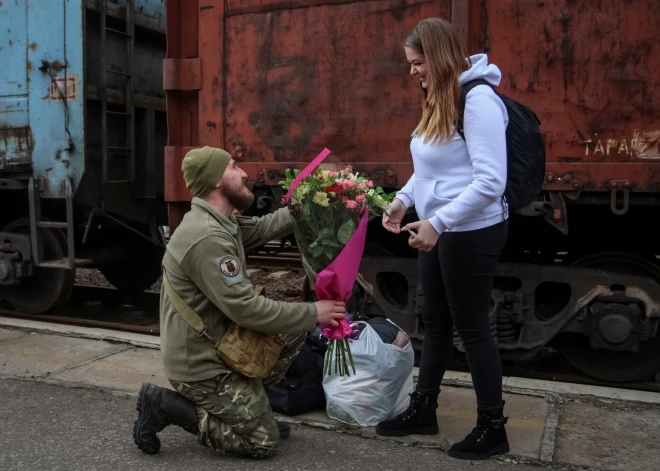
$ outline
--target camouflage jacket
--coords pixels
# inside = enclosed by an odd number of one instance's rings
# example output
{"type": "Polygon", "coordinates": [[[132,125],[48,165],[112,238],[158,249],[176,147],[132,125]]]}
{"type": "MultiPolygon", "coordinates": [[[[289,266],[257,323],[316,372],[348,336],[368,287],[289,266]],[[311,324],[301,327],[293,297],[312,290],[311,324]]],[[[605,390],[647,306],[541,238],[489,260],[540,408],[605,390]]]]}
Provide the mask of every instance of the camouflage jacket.
{"type": "MultiPolygon", "coordinates": [[[[205,201],[193,197],[191,210],[187,213],[169,241],[163,262],[169,281],[176,292],[203,320],[213,338],[220,340],[232,321],[251,330],[279,334],[302,333],[314,329],[316,325],[316,309],[313,303],[296,303],[278,302],[257,294],[245,274],[246,265],[245,251],[292,232],[294,222],[286,208],[260,218],[225,216],[219,214],[205,201]]],[[[169,379],[179,381],[201,381],[229,371],[208,339],[199,336],[177,312],[161,287],[160,316],[160,341],[165,374],[169,379]]]]}

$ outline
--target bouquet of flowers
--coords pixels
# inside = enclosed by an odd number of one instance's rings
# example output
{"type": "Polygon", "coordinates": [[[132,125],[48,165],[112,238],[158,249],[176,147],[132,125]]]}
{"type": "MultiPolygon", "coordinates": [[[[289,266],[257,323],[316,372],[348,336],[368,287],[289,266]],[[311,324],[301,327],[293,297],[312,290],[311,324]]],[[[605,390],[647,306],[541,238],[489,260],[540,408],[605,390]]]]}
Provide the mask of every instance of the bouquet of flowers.
{"type": "MultiPolygon", "coordinates": [[[[339,300],[346,301],[350,298],[364,248],[369,213],[378,215],[377,210],[387,210],[394,194],[385,194],[382,188],[376,187],[372,181],[353,173],[350,166],[338,172],[325,170],[319,166],[331,151],[326,149],[303,170],[286,171],[286,180],[279,183],[288,191],[284,199],[296,222],[295,235],[302,255],[317,275],[314,288],[317,298],[321,300],[339,300]]],[[[347,320],[343,319],[337,327],[321,326],[322,335],[329,340],[324,372],[331,375],[333,363],[339,375],[350,375],[348,364],[355,370],[348,337],[354,332],[347,320]]]]}

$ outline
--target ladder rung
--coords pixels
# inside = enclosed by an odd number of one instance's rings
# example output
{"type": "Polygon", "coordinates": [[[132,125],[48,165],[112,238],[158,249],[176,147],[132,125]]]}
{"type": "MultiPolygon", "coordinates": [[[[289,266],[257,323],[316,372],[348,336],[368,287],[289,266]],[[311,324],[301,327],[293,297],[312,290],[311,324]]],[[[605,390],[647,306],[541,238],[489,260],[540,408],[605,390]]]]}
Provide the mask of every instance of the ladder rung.
{"type": "Polygon", "coordinates": [[[67,223],[61,222],[39,221],[37,221],[36,226],[42,228],[56,228],[67,229],[68,227],[67,223]]]}
{"type": "Polygon", "coordinates": [[[115,111],[107,111],[108,114],[110,114],[124,116],[133,116],[133,114],[131,113],[115,111]]]}
{"type": "Polygon", "coordinates": [[[129,78],[132,77],[131,74],[125,73],[127,72],[116,71],[108,69],[106,69],[106,72],[118,75],[121,75],[129,78]]]}
{"type": "Polygon", "coordinates": [[[107,28],[106,26],[106,31],[111,32],[115,34],[121,35],[130,38],[132,35],[129,33],[111,28],[107,28]]]}

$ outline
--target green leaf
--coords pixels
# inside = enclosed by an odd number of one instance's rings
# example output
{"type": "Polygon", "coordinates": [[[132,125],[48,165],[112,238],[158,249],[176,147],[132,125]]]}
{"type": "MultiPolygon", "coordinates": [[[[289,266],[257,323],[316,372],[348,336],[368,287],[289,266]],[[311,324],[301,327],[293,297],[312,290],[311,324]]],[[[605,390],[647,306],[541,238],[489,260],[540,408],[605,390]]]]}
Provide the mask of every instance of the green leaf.
{"type": "Polygon", "coordinates": [[[329,246],[325,246],[323,250],[324,250],[324,254],[328,257],[329,260],[333,260],[332,259],[334,255],[334,250],[333,248],[329,246]]]}
{"type": "Polygon", "coordinates": [[[310,249],[316,247],[318,245],[317,242],[318,241],[315,241],[313,242],[308,246],[310,249]]]}
{"type": "Polygon", "coordinates": [[[321,243],[322,245],[327,246],[341,248],[342,246],[333,240],[329,239],[325,239],[321,241],[321,243]]]}
{"type": "Polygon", "coordinates": [[[311,212],[309,204],[304,204],[302,213],[304,217],[309,217],[311,216],[311,212]]]}
{"type": "Polygon", "coordinates": [[[355,231],[355,225],[354,220],[350,219],[344,223],[339,229],[337,234],[339,242],[343,244],[346,244],[355,231]]]}
{"type": "Polygon", "coordinates": [[[318,235],[318,239],[317,240],[321,241],[324,239],[328,239],[333,237],[334,236],[334,232],[332,228],[328,227],[324,227],[319,233],[318,235]]]}
{"type": "Polygon", "coordinates": [[[309,251],[311,255],[315,258],[320,256],[324,251],[324,247],[319,245],[317,245],[313,247],[310,244],[309,248],[309,251]]]}

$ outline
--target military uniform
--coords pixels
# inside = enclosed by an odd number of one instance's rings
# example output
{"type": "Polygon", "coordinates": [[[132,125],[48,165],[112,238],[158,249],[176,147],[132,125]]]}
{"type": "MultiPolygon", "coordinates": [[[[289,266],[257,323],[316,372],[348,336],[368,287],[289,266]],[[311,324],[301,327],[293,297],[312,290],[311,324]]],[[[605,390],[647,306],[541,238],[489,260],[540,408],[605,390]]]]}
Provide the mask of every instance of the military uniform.
{"type": "Polygon", "coordinates": [[[191,211],[187,213],[168,244],[163,263],[170,284],[183,300],[202,318],[210,336],[216,339],[222,338],[232,321],[251,330],[280,335],[286,344],[280,358],[270,377],[263,380],[247,378],[230,370],[220,358],[208,339],[197,334],[177,312],[163,288],[161,292],[161,348],[165,375],[177,391],[195,404],[198,418],[198,438],[202,444],[224,452],[263,457],[271,456],[279,442],[279,433],[264,388],[279,382],[303,344],[306,332],[315,329],[317,314],[314,303],[289,303],[275,301],[258,295],[245,275],[245,251],[293,232],[293,221],[286,207],[260,218],[224,216],[216,212],[211,205],[199,198],[193,198],[191,211]]]}

